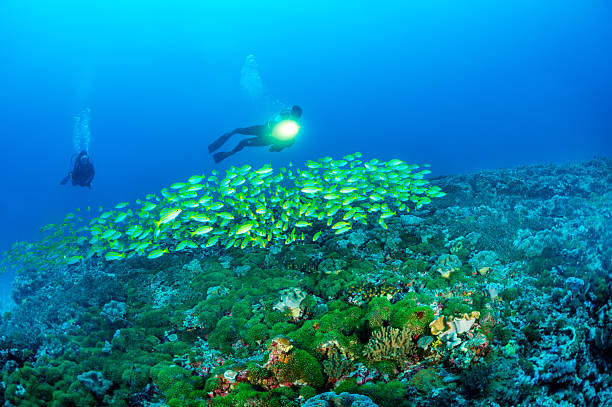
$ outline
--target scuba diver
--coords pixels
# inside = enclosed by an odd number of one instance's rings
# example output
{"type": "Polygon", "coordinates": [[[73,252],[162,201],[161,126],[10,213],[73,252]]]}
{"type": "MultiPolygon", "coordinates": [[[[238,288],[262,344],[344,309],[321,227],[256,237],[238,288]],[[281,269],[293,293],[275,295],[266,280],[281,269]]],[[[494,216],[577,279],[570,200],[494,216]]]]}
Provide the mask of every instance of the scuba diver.
{"type": "Polygon", "coordinates": [[[79,186],[87,186],[91,190],[91,183],[95,174],[94,168],[88,154],[84,149],[77,156],[73,155],[71,159],[72,170],[61,180],[60,184],[65,185],[70,178],[72,181],[72,185],[79,186]],[[72,163],[74,158],[74,164],[72,163]]]}
{"type": "Polygon", "coordinates": [[[253,136],[242,140],[231,151],[225,152],[218,152],[212,155],[216,164],[223,160],[240,151],[245,147],[250,146],[270,146],[269,152],[279,152],[283,149],[293,145],[295,137],[300,132],[300,127],[297,121],[301,118],[302,110],[299,106],[295,105],[290,109],[284,109],[277,113],[273,118],[262,125],[256,125],[244,128],[238,128],[228,133],[224,134],[208,146],[209,153],[212,153],[223,145],[233,134],[239,134],[253,136]]]}

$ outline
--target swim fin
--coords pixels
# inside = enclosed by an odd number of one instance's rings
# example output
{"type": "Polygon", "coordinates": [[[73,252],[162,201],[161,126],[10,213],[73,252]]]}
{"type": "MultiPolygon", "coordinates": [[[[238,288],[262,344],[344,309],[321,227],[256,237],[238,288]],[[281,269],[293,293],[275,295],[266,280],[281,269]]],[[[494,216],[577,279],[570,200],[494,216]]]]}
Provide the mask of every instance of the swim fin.
{"type": "Polygon", "coordinates": [[[228,152],[218,152],[213,155],[213,158],[216,164],[228,157],[232,155],[234,153],[228,152]]]}
{"type": "Polygon", "coordinates": [[[60,181],[60,185],[65,185],[67,183],[71,176],[71,173],[69,173],[60,181]]]}
{"type": "Polygon", "coordinates": [[[229,132],[231,133],[226,133],[224,134],[208,146],[209,153],[213,152],[219,148],[230,138],[233,133],[229,132]]]}

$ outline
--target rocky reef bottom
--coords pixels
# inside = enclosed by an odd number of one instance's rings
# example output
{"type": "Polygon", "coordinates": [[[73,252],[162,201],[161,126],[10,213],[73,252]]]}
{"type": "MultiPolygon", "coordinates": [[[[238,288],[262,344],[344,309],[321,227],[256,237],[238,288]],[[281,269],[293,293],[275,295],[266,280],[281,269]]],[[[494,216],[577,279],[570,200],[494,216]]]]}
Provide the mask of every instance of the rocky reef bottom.
{"type": "Polygon", "coordinates": [[[432,406],[612,406],[612,159],[596,159],[578,164],[530,166],[431,179],[448,194],[423,209],[389,219],[388,230],[368,226],[312,243],[280,245],[261,249],[202,250],[154,259],[134,258],[119,262],[91,261],[63,267],[24,271],[16,275],[12,295],[16,305],[2,317],[0,402],[5,406],[386,406],[401,407],[432,406]]]}

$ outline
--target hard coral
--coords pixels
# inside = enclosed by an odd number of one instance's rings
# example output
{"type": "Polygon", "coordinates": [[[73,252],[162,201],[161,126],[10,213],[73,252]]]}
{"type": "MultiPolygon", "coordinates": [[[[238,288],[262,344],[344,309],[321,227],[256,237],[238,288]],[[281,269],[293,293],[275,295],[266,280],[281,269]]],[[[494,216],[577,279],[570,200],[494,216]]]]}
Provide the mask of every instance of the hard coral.
{"type": "Polygon", "coordinates": [[[470,314],[464,314],[462,318],[449,317],[447,323],[450,328],[450,330],[458,335],[463,333],[469,331],[475,322],[480,316],[480,314],[478,311],[474,311],[470,314]]]}
{"type": "Polygon", "coordinates": [[[478,311],[474,311],[470,314],[465,314],[460,318],[456,318],[452,316],[446,318],[442,315],[429,324],[433,336],[434,335],[439,335],[441,339],[451,334],[454,334],[458,335],[467,332],[472,327],[476,320],[480,317],[480,313],[478,311]]]}
{"type": "Polygon", "coordinates": [[[300,305],[305,298],[306,294],[298,288],[289,288],[281,291],[281,297],[280,301],[276,303],[273,307],[273,309],[283,312],[286,310],[288,310],[293,319],[298,319],[302,312],[300,305]]]}
{"type": "Polygon", "coordinates": [[[354,368],[354,363],[352,359],[348,358],[344,355],[336,351],[331,351],[328,356],[328,359],[323,362],[323,368],[325,373],[329,379],[329,382],[333,385],[347,378],[354,368]]]}
{"type": "Polygon", "coordinates": [[[444,322],[444,316],[439,316],[439,317],[430,323],[429,325],[432,335],[436,336],[445,331],[446,330],[446,326],[444,322]]]}
{"type": "Polygon", "coordinates": [[[366,313],[366,317],[368,321],[370,328],[376,329],[382,327],[383,323],[389,320],[391,313],[391,304],[389,300],[385,297],[374,297],[370,302],[367,309],[366,313]]]}
{"type": "Polygon", "coordinates": [[[362,395],[343,392],[339,394],[332,392],[322,393],[308,400],[303,407],[379,407],[369,397],[362,395]]]}
{"type": "Polygon", "coordinates": [[[377,361],[388,360],[402,363],[406,358],[414,346],[412,342],[412,336],[410,331],[406,329],[401,330],[390,327],[384,327],[379,330],[374,332],[370,340],[364,349],[364,356],[371,361],[377,361]]]}
{"type": "Polygon", "coordinates": [[[461,268],[462,264],[458,256],[454,255],[447,254],[443,254],[438,257],[435,265],[433,267],[434,270],[440,273],[443,278],[450,278],[450,275],[461,268]]]}
{"type": "Polygon", "coordinates": [[[417,306],[415,307],[401,307],[394,312],[391,318],[391,326],[400,329],[407,329],[411,331],[412,335],[419,335],[423,333],[428,325],[434,319],[434,311],[428,306],[417,306]]]}
{"type": "Polygon", "coordinates": [[[268,368],[267,367],[277,362],[286,362],[289,353],[293,348],[293,341],[285,336],[280,335],[272,339],[271,343],[268,349],[270,353],[268,357],[268,361],[264,367],[268,368]]]}
{"type": "Polygon", "coordinates": [[[500,266],[500,262],[496,253],[492,251],[481,251],[473,255],[473,256],[469,261],[469,263],[480,275],[484,275],[491,270],[496,268],[500,266]]]}
{"type": "Polygon", "coordinates": [[[319,388],[323,386],[324,380],[321,367],[317,359],[306,352],[298,349],[288,354],[286,358],[269,367],[273,371],[281,386],[285,385],[308,386],[319,388]]]}
{"type": "Polygon", "coordinates": [[[389,300],[391,300],[400,292],[399,288],[393,285],[385,283],[379,284],[375,284],[368,282],[369,283],[364,283],[352,289],[349,297],[348,302],[353,304],[362,305],[377,297],[384,297],[389,300]]]}

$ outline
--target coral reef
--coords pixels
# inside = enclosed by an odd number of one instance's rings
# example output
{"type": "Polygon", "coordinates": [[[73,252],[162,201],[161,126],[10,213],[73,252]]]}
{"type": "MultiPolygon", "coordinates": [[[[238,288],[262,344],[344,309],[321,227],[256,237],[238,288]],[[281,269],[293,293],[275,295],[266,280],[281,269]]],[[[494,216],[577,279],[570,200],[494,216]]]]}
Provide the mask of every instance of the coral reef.
{"type": "MultiPolygon", "coordinates": [[[[435,184],[448,194],[392,217],[380,191],[372,190],[363,224],[354,201],[344,210],[322,206],[324,211],[341,211],[330,225],[311,215],[312,208],[290,201],[292,231],[282,229],[262,247],[259,243],[205,246],[176,248],[172,228],[160,222],[159,245],[174,249],[154,259],[140,254],[110,262],[100,255],[67,261],[41,250],[54,242],[19,243],[5,261],[16,261],[15,252],[32,255],[16,276],[12,295],[16,305],[1,318],[0,355],[0,403],[6,406],[337,406],[431,407],[436,406],[611,406],[612,392],[612,160],[598,159],[578,164],[534,166],[435,178],[435,184]],[[323,222],[323,234],[300,239],[300,215],[310,223],[323,222]],[[343,223],[342,216],[352,217],[353,228],[346,231],[343,223]],[[53,257],[47,262],[38,257],[43,252],[53,257]]],[[[44,233],[70,234],[69,245],[88,246],[74,231],[71,218],[44,233]]],[[[349,161],[316,174],[343,176],[342,183],[353,184],[341,169],[360,168],[349,161]]],[[[353,190],[324,191],[332,201],[351,201],[353,190]]],[[[229,182],[242,183],[251,170],[236,170],[229,182]]],[[[300,184],[300,194],[314,194],[317,186],[300,184]]],[[[255,173],[249,187],[261,188],[262,174],[255,173]]],[[[177,186],[186,193],[201,181],[177,186]]],[[[256,226],[242,223],[241,236],[256,226]]],[[[375,165],[394,173],[397,166],[375,165]]],[[[284,211],[274,211],[275,223],[284,211]]],[[[353,182],[370,182],[357,175],[353,182]]],[[[383,197],[392,200],[394,191],[383,197]]]]}
{"type": "Polygon", "coordinates": [[[338,394],[331,392],[326,393],[322,393],[308,400],[304,405],[304,407],[378,407],[371,399],[366,396],[356,394],[352,394],[345,392],[338,394]]]}
{"type": "Polygon", "coordinates": [[[366,358],[371,361],[380,361],[384,360],[397,361],[399,364],[405,361],[411,350],[414,345],[411,340],[411,332],[407,329],[400,330],[392,327],[382,327],[381,329],[374,332],[369,342],[365,345],[363,353],[366,358]]]}

